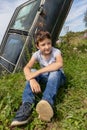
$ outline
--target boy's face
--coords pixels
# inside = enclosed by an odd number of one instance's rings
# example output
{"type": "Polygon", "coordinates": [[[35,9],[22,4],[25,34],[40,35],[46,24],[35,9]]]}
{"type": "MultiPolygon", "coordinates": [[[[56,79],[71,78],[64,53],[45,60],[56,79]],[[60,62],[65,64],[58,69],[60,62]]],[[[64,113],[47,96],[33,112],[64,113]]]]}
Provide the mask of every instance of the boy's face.
{"type": "Polygon", "coordinates": [[[49,55],[51,53],[52,47],[52,41],[50,39],[46,38],[44,40],[38,43],[37,48],[41,51],[43,55],[49,55]]]}

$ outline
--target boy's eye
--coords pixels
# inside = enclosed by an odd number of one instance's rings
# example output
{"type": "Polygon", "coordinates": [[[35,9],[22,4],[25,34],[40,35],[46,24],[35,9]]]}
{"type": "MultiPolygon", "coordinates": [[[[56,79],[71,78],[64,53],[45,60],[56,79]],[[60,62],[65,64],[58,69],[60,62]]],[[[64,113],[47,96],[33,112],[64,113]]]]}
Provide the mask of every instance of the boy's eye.
{"type": "Polygon", "coordinates": [[[45,43],[41,45],[41,46],[45,46],[45,43]]]}
{"type": "Polygon", "coordinates": [[[46,43],[49,45],[52,43],[50,42],[46,43]]]}
{"type": "Polygon", "coordinates": [[[41,46],[50,45],[51,45],[51,42],[49,42],[41,44],[41,46]]]}

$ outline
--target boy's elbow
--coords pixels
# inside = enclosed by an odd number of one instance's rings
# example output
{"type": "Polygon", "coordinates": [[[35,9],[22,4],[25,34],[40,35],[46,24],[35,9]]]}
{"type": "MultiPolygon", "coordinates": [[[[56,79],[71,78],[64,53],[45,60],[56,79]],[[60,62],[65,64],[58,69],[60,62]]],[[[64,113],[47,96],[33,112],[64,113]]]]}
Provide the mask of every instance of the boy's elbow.
{"type": "Polygon", "coordinates": [[[59,63],[59,68],[62,68],[63,66],[63,62],[59,63]]]}
{"type": "Polygon", "coordinates": [[[26,68],[27,70],[27,66],[28,65],[24,66],[23,70],[25,73],[26,68]]]}
{"type": "Polygon", "coordinates": [[[32,69],[27,65],[25,66],[24,66],[23,70],[24,72],[32,69]]]}

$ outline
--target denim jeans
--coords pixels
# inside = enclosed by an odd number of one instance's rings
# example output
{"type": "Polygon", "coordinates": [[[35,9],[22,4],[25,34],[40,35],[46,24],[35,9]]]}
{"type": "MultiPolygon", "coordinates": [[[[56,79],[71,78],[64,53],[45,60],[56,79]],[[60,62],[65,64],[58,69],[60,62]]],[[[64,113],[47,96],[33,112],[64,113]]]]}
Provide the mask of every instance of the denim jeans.
{"type": "MultiPolygon", "coordinates": [[[[56,96],[58,91],[59,87],[64,84],[65,80],[65,76],[63,72],[61,70],[57,70],[57,71],[50,72],[48,73],[44,73],[36,77],[36,79],[39,83],[40,80],[45,83],[46,83],[45,90],[44,90],[42,95],[42,99],[48,101],[50,104],[51,105],[53,106],[55,99],[56,96]]],[[[35,95],[32,91],[29,83],[27,80],[26,84],[22,97],[22,101],[24,102],[28,102],[32,104],[35,102],[35,95]]]]}

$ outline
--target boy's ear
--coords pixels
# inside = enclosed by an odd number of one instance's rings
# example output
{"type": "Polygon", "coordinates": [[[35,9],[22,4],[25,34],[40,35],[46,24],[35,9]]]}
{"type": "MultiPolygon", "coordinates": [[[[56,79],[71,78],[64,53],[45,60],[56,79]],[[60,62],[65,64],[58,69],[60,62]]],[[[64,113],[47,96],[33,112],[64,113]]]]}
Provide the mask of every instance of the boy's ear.
{"type": "Polygon", "coordinates": [[[36,43],[36,48],[39,49],[39,47],[36,43]]]}

